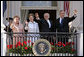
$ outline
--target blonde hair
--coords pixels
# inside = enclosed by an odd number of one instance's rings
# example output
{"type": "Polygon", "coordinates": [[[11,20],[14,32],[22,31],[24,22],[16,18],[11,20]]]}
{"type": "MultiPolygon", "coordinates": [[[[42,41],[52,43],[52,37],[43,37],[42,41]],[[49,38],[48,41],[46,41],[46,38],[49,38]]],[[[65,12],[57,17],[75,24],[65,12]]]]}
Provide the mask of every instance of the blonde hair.
{"type": "Polygon", "coordinates": [[[33,16],[34,18],[34,14],[32,13],[31,12],[28,16],[28,17],[33,16]]]}
{"type": "Polygon", "coordinates": [[[20,19],[20,17],[16,15],[16,16],[13,17],[13,19],[18,18],[20,19]]]}
{"type": "Polygon", "coordinates": [[[14,16],[13,19],[13,23],[17,22],[16,21],[15,17],[16,19],[17,17],[20,21],[20,17],[18,16],[14,16]]]}

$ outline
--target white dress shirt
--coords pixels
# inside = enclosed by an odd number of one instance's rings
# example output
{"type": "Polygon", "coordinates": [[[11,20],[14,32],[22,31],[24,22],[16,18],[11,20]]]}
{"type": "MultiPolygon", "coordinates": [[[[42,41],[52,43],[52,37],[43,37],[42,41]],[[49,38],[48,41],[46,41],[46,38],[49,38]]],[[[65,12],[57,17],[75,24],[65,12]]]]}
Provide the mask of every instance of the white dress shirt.
{"type": "Polygon", "coordinates": [[[59,22],[60,22],[61,25],[62,19],[61,17],[59,22]]]}
{"type": "Polygon", "coordinates": [[[49,27],[50,28],[51,28],[51,24],[49,20],[47,20],[49,27]]]}

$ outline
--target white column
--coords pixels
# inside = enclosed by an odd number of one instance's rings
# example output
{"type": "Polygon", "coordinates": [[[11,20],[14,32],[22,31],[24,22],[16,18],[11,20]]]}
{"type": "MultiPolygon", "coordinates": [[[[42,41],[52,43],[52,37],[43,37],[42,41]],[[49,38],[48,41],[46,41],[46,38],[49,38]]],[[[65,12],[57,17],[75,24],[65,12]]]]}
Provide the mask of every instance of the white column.
{"type": "Polygon", "coordinates": [[[21,17],[21,8],[20,10],[21,5],[21,1],[11,1],[11,9],[12,11],[11,12],[13,18],[16,14],[17,15],[21,17]]]}
{"type": "Polygon", "coordinates": [[[80,6],[80,23],[78,27],[78,32],[81,32],[80,35],[79,37],[81,38],[78,38],[78,42],[79,40],[78,45],[78,49],[79,47],[78,52],[78,56],[83,56],[83,7],[83,1],[81,1],[79,2],[80,6]]]}
{"type": "Polygon", "coordinates": [[[83,33],[80,33],[80,37],[78,41],[80,42],[78,46],[80,48],[78,49],[78,56],[83,56],[83,33]],[[80,40],[80,41],[79,40],[80,40]]]}
{"type": "Polygon", "coordinates": [[[1,56],[5,56],[6,54],[6,34],[3,33],[5,33],[4,29],[5,27],[3,23],[3,1],[1,1],[1,56]]]}
{"type": "Polygon", "coordinates": [[[80,33],[78,37],[77,36],[78,41],[77,39],[77,44],[78,50],[77,48],[78,54],[77,52],[78,56],[83,56],[83,7],[83,1],[71,1],[70,4],[70,15],[71,17],[73,15],[73,11],[75,8],[78,12],[77,17],[73,22],[72,20],[72,25],[75,27],[77,27],[77,31],[80,32],[82,32],[82,33],[80,33]]]}
{"type": "MultiPolygon", "coordinates": [[[[8,6],[9,6],[9,13],[9,17],[13,17],[12,18],[16,15],[20,16],[21,18],[21,14],[20,10],[21,12],[20,6],[21,8],[21,1],[9,1],[9,5],[8,5],[7,4],[7,8],[8,10],[8,6]]],[[[8,12],[6,10],[4,14],[4,16],[3,20],[4,18],[3,23],[6,24],[7,24],[8,21],[6,20],[8,12]]],[[[7,0],[7,2],[8,2],[8,1],[7,0]]]]}
{"type": "Polygon", "coordinates": [[[76,16],[75,20],[72,21],[72,25],[76,27],[78,27],[80,23],[80,18],[81,16],[80,15],[81,13],[80,8],[81,10],[80,5],[80,1],[70,1],[70,17],[73,16],[73,11],[76,9],[78,11],[77,18],[76,16]]]}

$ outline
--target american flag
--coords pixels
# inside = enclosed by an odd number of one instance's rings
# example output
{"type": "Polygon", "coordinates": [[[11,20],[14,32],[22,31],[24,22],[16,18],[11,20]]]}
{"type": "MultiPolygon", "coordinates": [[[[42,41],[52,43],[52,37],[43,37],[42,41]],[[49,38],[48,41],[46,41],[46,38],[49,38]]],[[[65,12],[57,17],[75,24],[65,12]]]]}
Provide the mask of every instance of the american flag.
{"type": "Polygon", "coordinates": [[[70,1],[64,1],[64,9],[65,13],[69,18],[70,8],[70,1]]]}

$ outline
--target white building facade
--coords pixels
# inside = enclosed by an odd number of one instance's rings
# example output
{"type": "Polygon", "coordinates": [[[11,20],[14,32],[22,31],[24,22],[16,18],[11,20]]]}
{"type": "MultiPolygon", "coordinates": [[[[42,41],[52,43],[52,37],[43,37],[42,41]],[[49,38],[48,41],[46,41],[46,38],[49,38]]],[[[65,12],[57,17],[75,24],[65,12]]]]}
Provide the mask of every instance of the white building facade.
{"type": "MultiPolygon", "coordinates": [[[[64,4],[64,1],[57,1],[57,6],[52,7],[51,5],[51,1],[45,1],[47,2],[38,1],[39,3],[33,2],[33,4],[30,3],[33,1],[28,1],[30,2],[26,1],[25,2],[23,1],[9,1],[9,10],[8,10],[7,9],[4,15],[4,19],[2,15],[1,22],[1,27],[2,31],[1,29],[2,36],[1,34],[1,45],[2,43],[1,48],[1,55],[4,56],[5,56],[5,51],[7,50],[3,49],[4,46],[2,45],[6,43],[2,41],[4,41],[4,39],[6,42],[6,39],[5,39],[6,37],[5,33],[4,35],[3,32],[6,32],[2,30],[4,29],[3,28],[6,23],[7,23],[6,18],[8,15],[9,14],[9,17],[12,17],[16,15],[20,16],[21,20],[23,19],[23,20],[26,19],[25,15],[24,18],[24,19],[21,17],[24,15],[21,14],[22,10],[26,10],[35,9],[47,9],[48,10],[49,9],[54,10],[52,9],[57,10],[57,14],[56,12],[57,17],[56,18],[60,17],[59,16],[59,10],[63,10],[64,6],[63,8],[64,4]],[[42,4],[40,3],[42,2],[43,3],[42,4]],[[47,6],[44,6],[45,4],[47,6]],[[43,7],[39,7],[41,6],[42,6],[43,7]],[[8,11],[9,11],[9,13],[7,12],[8,11]],[[36,3],[36,5],[34,4],[36,3]],[[37,5],[41,5],[39,6],[37,5]],[[5,35],[5,37],[3,36],[5,35]],[[43,4],[44,2],[44,5],[43,4]]],[[[73,21],[72,22],[71,26],[72,25],[75,27],[77,27],[79,33],[80,32],[82,32],[82,33],[80,33],[80,38],[78,38],[78,44],[77,42],[78,46],[77,44],[78,48],[78,51],[77,49],[78,53],[78,56],[83,56],[83,6],[83,1],[70,1],[70,16],[74,15],[73,14],[73,10],[76,9],[78,11],[77,18],[73,21]]],[[[27,13],[25,13],[26,16],[27,13]]]]}

